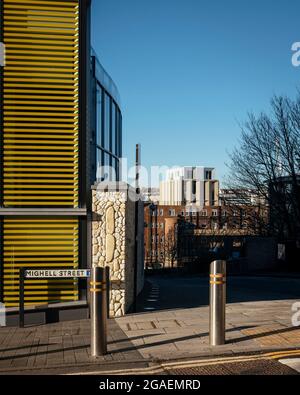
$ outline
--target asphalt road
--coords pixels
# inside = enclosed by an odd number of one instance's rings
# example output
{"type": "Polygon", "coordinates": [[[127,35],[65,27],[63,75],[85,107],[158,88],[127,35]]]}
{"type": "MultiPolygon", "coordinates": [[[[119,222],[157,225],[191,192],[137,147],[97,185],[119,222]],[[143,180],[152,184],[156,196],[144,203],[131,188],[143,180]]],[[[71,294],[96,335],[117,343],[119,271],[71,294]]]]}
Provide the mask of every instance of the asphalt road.
{"type": "MultiPolygon", "coordinates": [[[[195,276],[191,277],[183,276],[182,277],[163,275],[155,275],[153,276],[147,276],[146,280],[149,284],[140,301],[139,306],[139,311],[172,309],[177,308],[190,308],[208,305],[209,301],[209,280],[207,276],[195,276]]],[[[227,303],[247,302],[251,301],[299,299],[300,302],[300,278],[255,277],[239,277],[233,276],[227,278],[227,303]]]]}

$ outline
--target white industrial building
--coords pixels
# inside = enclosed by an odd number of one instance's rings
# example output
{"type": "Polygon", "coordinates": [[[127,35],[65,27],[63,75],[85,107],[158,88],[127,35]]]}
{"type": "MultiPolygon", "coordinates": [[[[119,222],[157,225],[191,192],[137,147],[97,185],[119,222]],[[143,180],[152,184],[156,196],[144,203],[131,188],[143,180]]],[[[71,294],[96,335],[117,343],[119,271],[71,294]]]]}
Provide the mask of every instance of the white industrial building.
{"type": "Polygon", "coordinates": [[[219,206],[219,181],[215,179],[215,169],[210,167],[190,167],[185,167],[180,167],[167,170],[166,175],[166,179],[160,183],[160,199],[159,203],[162,205],[193,205],[201,207],[208,206],[219,206]]]}

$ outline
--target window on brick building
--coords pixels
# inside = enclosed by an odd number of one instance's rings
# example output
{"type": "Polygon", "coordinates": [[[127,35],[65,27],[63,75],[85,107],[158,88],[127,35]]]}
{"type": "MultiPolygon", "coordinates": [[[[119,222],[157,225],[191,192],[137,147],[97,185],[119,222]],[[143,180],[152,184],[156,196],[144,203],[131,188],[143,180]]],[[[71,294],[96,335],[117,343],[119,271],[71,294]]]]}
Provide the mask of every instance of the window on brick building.
{"type": "Polygon", "coordinates": [[[243,221],[242,226],[243,229],[247,229],[248,228],[248,224],[247,221],[243,221]]]}

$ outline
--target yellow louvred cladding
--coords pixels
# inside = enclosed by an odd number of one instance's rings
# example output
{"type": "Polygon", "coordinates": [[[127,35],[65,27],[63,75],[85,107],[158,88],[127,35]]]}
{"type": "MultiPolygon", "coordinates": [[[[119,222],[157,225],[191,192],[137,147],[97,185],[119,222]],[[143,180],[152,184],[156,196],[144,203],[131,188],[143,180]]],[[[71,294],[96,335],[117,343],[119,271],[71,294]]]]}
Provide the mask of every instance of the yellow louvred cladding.
{"type": "MultiPolygon", "coordinates": [[[[40,219],[32,218],[16,218],[14,219],[4,219],[3,224],[3,278],[4,302],[7,307],[14,306],[18,306],[19,300],[19,276],[20,268],[25,267],[32,268],[36,267],[43,268],[62,268],[78,269],[78,220],[74,219],[44,218],[40,219]]],[[[35,305],[57,302],[78,301],[78,284],[77,280],[62,280],[42,279],[40,280],[25,280],[25,305],[35,305]]]]}
{"type": "Polygon", "coordinates": [[[78,131],[79,127],[78,110],[79,38],[79,1],[3,0],[3,35],[6,48],[6,66],[3,70],[3,202],[5,207],[56,207],[69,208],[78,207],[78,148],[79,142],[78,131]]]}

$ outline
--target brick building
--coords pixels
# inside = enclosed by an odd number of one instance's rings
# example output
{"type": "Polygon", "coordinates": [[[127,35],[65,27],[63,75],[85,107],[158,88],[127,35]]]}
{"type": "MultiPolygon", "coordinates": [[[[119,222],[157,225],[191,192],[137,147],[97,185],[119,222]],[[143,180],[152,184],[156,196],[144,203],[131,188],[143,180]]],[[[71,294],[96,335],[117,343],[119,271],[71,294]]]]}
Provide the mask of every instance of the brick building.
{"type": "Polygon", "coordinates": [[[162,267],[175,266],[179,265],[179,259],[180,251],[185,251],[185,255],[192,250],[199,250],[200,242],[209,240],[206,250],[221,245],[225,236],[235,236],[238,238],[248,235],[255,235],[260,233],[258,219],[260,215],[256,206],[232,205],[223,204],[216,206],[205,206],[201,208],[192,205],[188,206],[182,205],[162,205],[151,203],[146,203],[144,209],[145,231],[144,235],[145,251],[145,261],[146,267],[150,267],[157,266],[162,267]]]}

